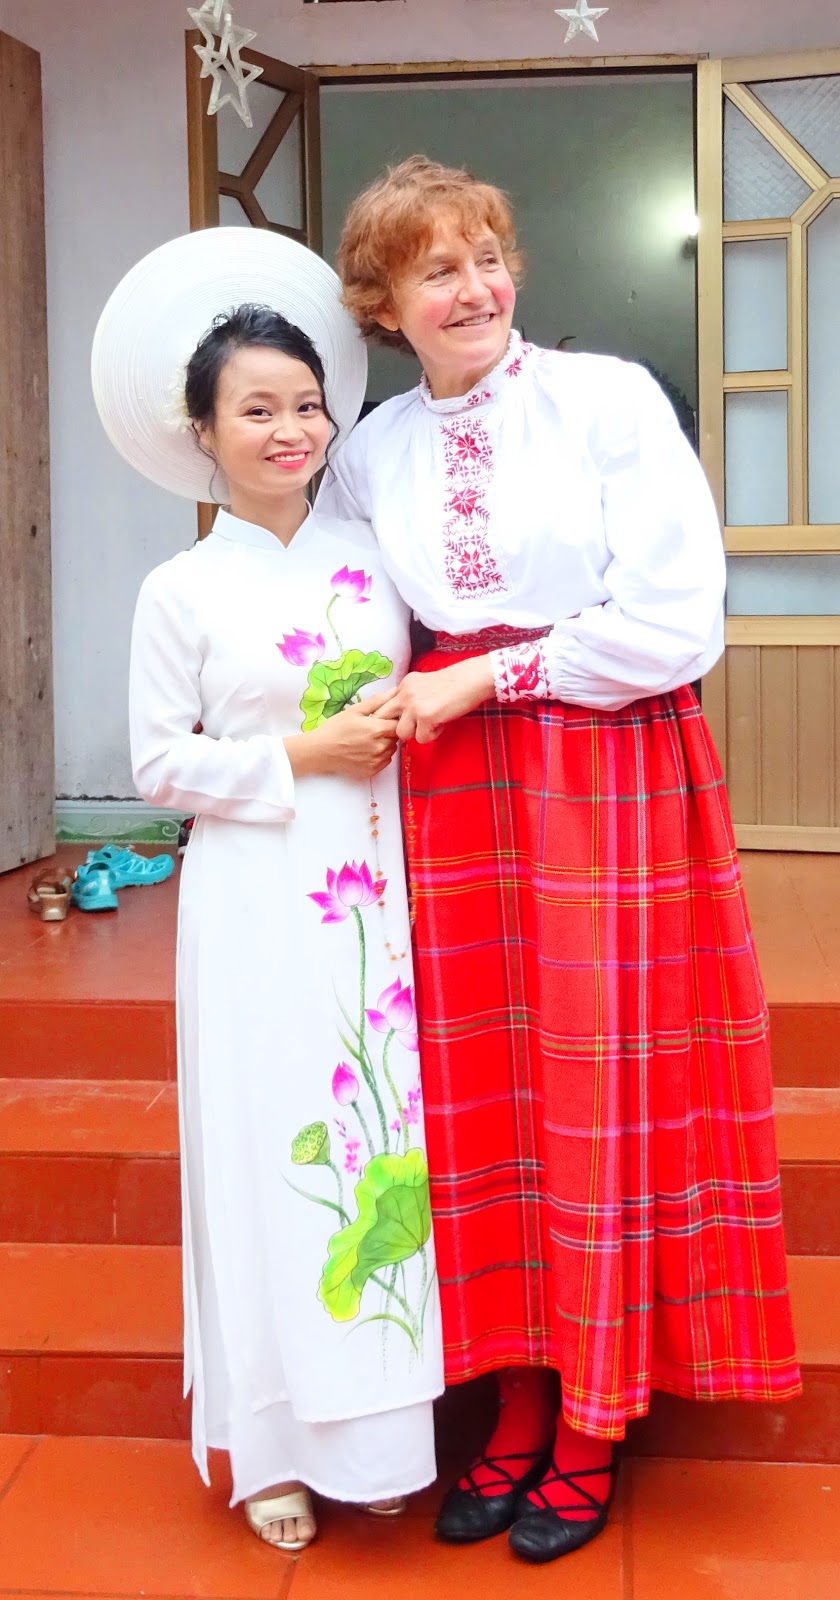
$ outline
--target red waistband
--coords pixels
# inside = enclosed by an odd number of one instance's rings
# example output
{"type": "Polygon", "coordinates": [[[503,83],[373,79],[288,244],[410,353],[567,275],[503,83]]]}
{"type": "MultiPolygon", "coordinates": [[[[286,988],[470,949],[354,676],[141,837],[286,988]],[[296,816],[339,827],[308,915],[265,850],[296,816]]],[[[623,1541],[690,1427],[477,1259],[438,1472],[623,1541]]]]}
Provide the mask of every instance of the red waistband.
{"type": "Polygon", "coordinates": [[[482,651],[486,652],[540,639],[546,636],[551,630],[550,624],[538,628],[524,629],[502,626],[489,627],[475,633],[458,636],[447,633],[435,633],[435,648],[446,653],[482,651]]]}

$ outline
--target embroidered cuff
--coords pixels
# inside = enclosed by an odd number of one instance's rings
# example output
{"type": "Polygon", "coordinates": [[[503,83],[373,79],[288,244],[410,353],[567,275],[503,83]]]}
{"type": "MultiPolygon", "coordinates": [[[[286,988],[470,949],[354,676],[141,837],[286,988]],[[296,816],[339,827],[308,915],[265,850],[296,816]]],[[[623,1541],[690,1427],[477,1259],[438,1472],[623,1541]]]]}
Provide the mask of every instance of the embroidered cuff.
{"type": "Polygon", "coordinates": [[[497,700],[504,703],[513,703],[524,700],[544,699],[550,697],[545,646],[543,639],[507,647],[491,652],[491,656],[497,700]]]}

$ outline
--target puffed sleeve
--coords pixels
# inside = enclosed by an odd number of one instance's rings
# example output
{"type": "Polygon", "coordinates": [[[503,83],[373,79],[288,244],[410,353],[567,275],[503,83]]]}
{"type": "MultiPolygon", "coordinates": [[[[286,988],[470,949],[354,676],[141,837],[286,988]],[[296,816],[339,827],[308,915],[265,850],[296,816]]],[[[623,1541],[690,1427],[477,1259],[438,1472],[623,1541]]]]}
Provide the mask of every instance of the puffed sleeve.
{"type": "Polygon", "coordinates": [[[725,570],[722,540],[715,507],[704,473],[662,390],[642,367],[615,361],[611,393],[600,402],[590,434],[590,448],[601,478],[603,522],[610,559],[603,577],[608,600],[556,625],[543,641],[492,653],[497,696],[502,702],[546,697],[613,711],[639,698],[667,692],[704,675],[722,653],[725,570]]]}
{"type": "Polygon", "coordinates": [[[135,614],[131,650],[129,708],[132,767],[137,790],[150,804],[246,822],[286,824],[294,818],[294,781],[283,739],[266,735],[217,739],[191,731],[201,719],[200,671],[202,658],[199,634],[187,585],[172,576],[176,563],[168,563],[148,576],[142,587],[135,614]]]}
{"type": "Polygon", "coordinates": [[[366,461],[363,434],[358,425],[333,458],[324,476],[316,501],[317,513],[339,519],[367,522],[371,521],[370,497],[367,488],[366,461]]]}

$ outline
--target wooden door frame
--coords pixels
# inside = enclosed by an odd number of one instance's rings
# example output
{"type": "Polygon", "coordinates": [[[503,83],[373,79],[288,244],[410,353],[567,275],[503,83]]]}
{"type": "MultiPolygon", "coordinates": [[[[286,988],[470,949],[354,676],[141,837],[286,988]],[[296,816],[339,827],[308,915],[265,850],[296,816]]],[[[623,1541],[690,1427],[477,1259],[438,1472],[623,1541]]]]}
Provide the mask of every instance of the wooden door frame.
{"type": "MultiPolygon", "coordinates": [[[[809,525],[807,510],[807,298],[804,285],[804,227],[833,197],[840,197],[840,180],[827,183],[818,165],[741,84],[840,74],[840,49],[705,61],[697,64],[698,338],[698,387],[701,458],[716,500],[728,556],[840,552],[840,525],[809,525]],[[727,527],[725,516],[725,393],[730,390],[778,390],[783,387],[789,393],[789,522],[782,527],[727,527]],[[787,369],[781,372],[726,375],[724,353],[724,245],[738,239],[779,238],[789,239],[787,369]],[[814,190],[790,218],[726,224],[723,199],[723,107],[730,99],[771,141],[814,190]]],[[[726,647],[792,647],[836,648],[840,643],[840,618],[828,616],[731,616],[726,621],[726,647]]],[[[735,825],[740,848],[840,851],[840,828],[760,823],[735,825]]],[[[725,766],[727,749],[727,672],[732,663],[727,652],[704,681],[704,709],[725,766]]]]}
{"type": "Polygon", "coordinates": [[[0,30],[0,79],[5,97],[0,140],[0,180],[5,211],[0,269],[0,340],[5,355],[0,410],[3,455],[0,459],[0,677],[0,756],[3,766],[3,828],[0,834],[0,873],[51,855],[55,847],[55,765],[50,490],[50,454],[46,244],[45,227],[41,65],[39,52],[0,30]]]}

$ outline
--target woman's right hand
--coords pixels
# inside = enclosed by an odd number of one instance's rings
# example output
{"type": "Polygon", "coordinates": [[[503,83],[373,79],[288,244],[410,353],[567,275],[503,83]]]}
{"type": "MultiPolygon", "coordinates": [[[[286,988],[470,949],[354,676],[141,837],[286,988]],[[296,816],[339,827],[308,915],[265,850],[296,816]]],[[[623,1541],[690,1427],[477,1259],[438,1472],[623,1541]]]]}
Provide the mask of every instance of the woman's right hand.
{"type": "Polygon", "coordinates": [[[284,741],[295,777],[317,774],[363,779],[377,775],[391,762],[397,746],[396,719],[383,719],[377,715],[379,708],[392,698],[393,692],[389,690],[370,696],[357,705],[350,706],[325,721],[312,732],[291,736],[284,741]]]}

